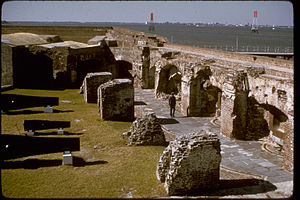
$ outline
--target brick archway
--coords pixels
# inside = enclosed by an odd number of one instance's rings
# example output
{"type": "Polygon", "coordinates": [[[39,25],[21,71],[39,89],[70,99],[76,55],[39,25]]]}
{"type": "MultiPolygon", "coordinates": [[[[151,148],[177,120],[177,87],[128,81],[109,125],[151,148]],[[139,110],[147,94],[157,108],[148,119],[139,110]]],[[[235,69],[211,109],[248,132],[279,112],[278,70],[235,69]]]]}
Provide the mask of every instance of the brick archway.
{"type": "Polygon", "coordinates": [[[168,64],[163,67],[162,68],[159,73],[159,77],[157,91],[155,92],[159,93],[170,94],[173,92],[177,95],[181,95],[181,74],[177,66],[170,64],[168,64]]]}

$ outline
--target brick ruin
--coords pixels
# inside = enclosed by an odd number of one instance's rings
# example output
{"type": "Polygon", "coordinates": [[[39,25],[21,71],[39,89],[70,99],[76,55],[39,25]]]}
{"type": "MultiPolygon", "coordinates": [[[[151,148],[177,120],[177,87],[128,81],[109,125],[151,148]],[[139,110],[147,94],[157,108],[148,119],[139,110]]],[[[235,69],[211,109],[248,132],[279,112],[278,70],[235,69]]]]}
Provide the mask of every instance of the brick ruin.
{"type": "Polygon", "coordinates": [[[126,121],[134,121],[134,90],[133,85],[131,80],[127,79],[114,79],[100,85],[98,89],[98,112],[101,118],[105,120],[126,121]]]}
{"type": "Polygon", "coordinates": [[[84,95],[84,100],[88,103],[97,103],[98,95],[97,96],[98,88],[101,84],[102,84],[107,82],[112,79],[112,74],[109,72],[97,72],[95,73],[88,73],[84,79],[83,83],[81,87],[82,92],[84,95]]]}
{"type": "Polygon", "coordinates": [[[289,61],[265,57],[254,57],[226,52],[203,49],[199,50],[180,46],[166,44],[164,48],[153,48],[151,52],[150,67],[155,68],[154,89],[157,98],[167,98],[171,92],[175,92],[178,101],[180,102],[178,106],[182,113],[187,116],[208,116],[217,118],[221,127],[221,133],[230,139],[257,140],[266,136],[270,136],[275,142],[282,146],[283,160],[283,167],[289,171],[293,172],[294,103],[293,62],[289,61]]]}
{"type": "MultiPolygon", "coordinates": [[[[54,85],[58,87],[79,87],[87,74],[91,72],[111,72],[111,79],[125,79],[130,80],[133,87],[153,89],[157,98],[167,98],[171,92],[175,92],[178,103],[178,108],[185,116],[215,117],[221,125],[221,133],[227,137],[234,139],[255,140],[269,135],[276,142],[282,146],[283,160],[283,167],[292,172],[294,157],[294,66],[293,61],[250,55],[241,55],[236,53],[204,49],[172,44],[168,43],[167,39],[159,36],[114,27],[106,32],[105,37],[95,37],[90,45],[71,41],[25,45],[15,44],[9,41],[2,41],[2,86],[7,85],[23,88],[34,88],[38,85],[45,88],[50,85],[54,85]]],[[[114,85],[103,88],[104,92],[114,85]]],[[[130,101],[133,93],[128,92],[130,101]]],[[[121,89],[119,94],[123,95],[121,89]]],[[[121,100],[126,102],[126,98],[121,100]]]]}
{"type": "Polygon", "coordinates": [[[210,135],[202,131],[202,133],[191,133],[191,134],[178,137],[173,141],[171,141],[168,147],[164,151],[160,158],[157,168],[156,173],[157,178],[163,183],[166,190],[169,195],[181,195],[205,193],[209,190],[218,188],[219,184],[219,176],[221,159],[220,148],[220,142],[216,135],[210,135]]]}
{"type": "MultiPolygon", "coordinates": [[[[114,56],[105,42],[103,41],[98,45],[92,45],[71,41],[58,42],[41,44],[34,41],[29,45],[24,45],[21,43],[13,43],[9,41],[3,41],[1,46],[2,56],[7,59],[2,60],[2,65],[5,72],[5,77],[3,72],[1,76],[6,78],[0,83],[3,85],[12,85],[18,88],[74,88],[74,87],[78,88],[82,83],[87,73],[92,72],[111,72],[114,76],[117,72],[116,63],[114,56]]],[[[19,35],[9,34],[13,38],[20,40],[27,40],[26,36],[18,39],[19,35]]],[[[34,38],[38,38],[40,35],[31,34],[30,36],[34,35],[34,38]]]]}
{"type": "Polygon", "coordinates": [[[126,132],[122,134],[123,139],[124,138],[128,137],[126,144],[130,146],[133,145],[160,145],[164,146],[167,144],[164,133],[161,127],[160,121],[159,120],[153,112],[149,112],[151,113],[147,113],[140,118],[137,118],[132,124],[129,131],[126,132]]]}

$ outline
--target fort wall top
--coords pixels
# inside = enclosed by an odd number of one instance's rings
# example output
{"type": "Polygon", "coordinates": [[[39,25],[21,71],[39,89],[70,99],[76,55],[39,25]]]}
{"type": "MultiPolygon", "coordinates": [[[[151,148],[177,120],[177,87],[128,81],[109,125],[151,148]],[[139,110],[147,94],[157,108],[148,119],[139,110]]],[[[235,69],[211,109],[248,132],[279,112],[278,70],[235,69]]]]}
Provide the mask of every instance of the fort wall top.
{"type": "MultiPolygon", "coordinates": [[[[181,51],[189,52],[193,54],[201,54],[223,60],[241,61],[249,63],[253,63],[262,65],[267,66],[285,69],[293,70],[294,68],[294,62],[290,60],[287,60],[272,58],[264,56],[257,56],[251,55],[239,54],[235,52],[230,52],[205,48],[195,47],[183,45],[166,43],[164,47],[181,51]]],[[[293,73],[293,71],[290,72],[293,73]]]]}

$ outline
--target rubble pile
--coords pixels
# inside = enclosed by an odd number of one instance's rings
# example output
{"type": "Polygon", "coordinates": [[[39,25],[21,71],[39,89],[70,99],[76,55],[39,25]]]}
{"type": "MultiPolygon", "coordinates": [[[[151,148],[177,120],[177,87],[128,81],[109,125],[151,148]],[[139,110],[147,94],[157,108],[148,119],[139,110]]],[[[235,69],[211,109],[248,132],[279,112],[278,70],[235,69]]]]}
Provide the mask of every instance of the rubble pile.
{"type": "Polygon", "coordinates": [[[221,161],[220,146],[220,142],[216,135],[208,134],[203,130],[199,133],[191,133],[191,134],[178,137],[173,141],[171,141],[168,147],[164,151],[160,158],[157,168],[156,174],[159,181],[163,183],[166,190],[169,195],[184,195],[204,192],[218,187],[219,179],[219,170],[221,161]]]}
{"type": "Polygon", "coordinates": [[[166,145],[167,143],[162,129],[158,119],[154,113],[146,113],[143,117],[135,120],[132,125],[129,131],[122,134],[123,138],[128,135],[127,144],[128,145],[166,145]]]}

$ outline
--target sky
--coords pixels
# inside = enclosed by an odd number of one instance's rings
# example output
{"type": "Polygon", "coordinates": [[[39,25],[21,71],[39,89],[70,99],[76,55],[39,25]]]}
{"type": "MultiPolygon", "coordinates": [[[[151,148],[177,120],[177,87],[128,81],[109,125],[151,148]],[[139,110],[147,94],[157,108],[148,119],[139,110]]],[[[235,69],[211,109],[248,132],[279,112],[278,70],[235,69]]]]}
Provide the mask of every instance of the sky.
{"type": "Polygon", "coordinates": [[[154,16],[154,22],[160,23],[169,22],[194,23],[213,23],[236,24],[251,24],[253,20],[253,13],[256,9],[258,14],[257,21],[259,25],[269,25],[294,26],[294,21],[293,4],[288,1],[9,1],[2,4],[2,13],[1,20],[10,21],[54,21],[58,22],[63,21],[86,22],[127,22],[144,23],[150,20],[150,13],[153,12],[154,16]]]}

